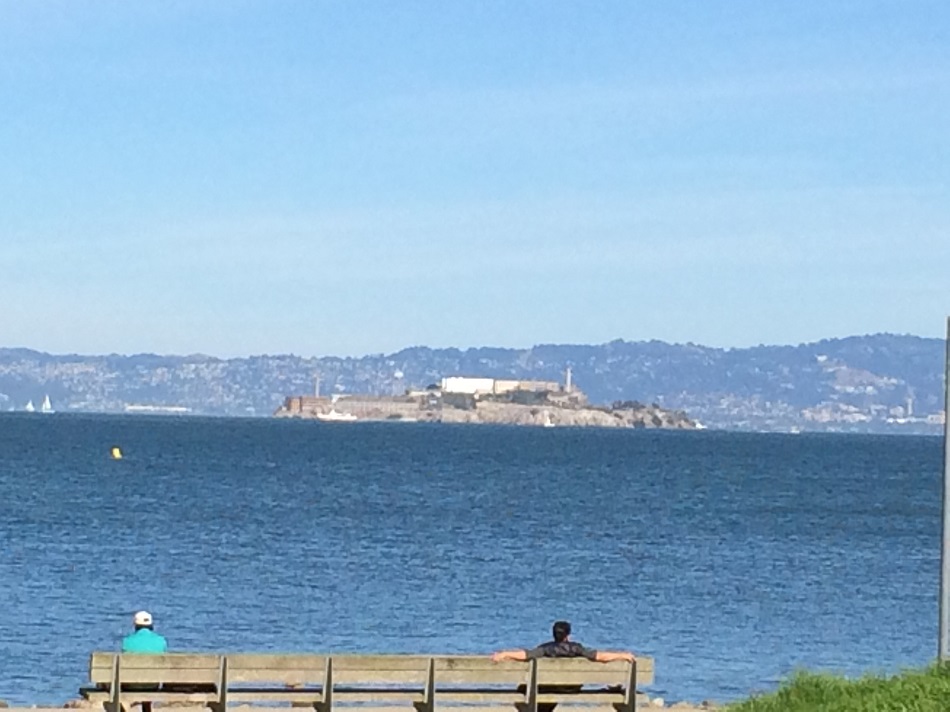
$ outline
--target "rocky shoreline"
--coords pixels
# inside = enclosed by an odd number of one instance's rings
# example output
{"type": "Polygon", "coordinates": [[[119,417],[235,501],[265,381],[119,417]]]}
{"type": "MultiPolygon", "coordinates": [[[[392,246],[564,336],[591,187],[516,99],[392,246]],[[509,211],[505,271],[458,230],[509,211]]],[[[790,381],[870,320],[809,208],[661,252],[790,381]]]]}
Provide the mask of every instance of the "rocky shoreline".
{"type": "Polygon", "coordinates": [[[481,402],[473,410],[443,409],[441,422],[460,423],[502,424],[547,427],[589,427],[695,429],[698,425],[681,412],[671,411],[648,405],[607,408],[585,407],[569,408],[552,405],[533,406],[509,403],[481,402]]]}

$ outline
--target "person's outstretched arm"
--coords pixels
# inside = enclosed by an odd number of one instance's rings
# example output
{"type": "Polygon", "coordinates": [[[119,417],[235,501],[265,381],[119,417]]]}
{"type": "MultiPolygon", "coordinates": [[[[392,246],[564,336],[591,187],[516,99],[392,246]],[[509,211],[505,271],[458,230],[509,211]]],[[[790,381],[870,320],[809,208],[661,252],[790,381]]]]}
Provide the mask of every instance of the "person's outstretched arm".
{"type": "Polygon", "coordinates": [[[528,659],[526,650],[520,649],[516,649],[514,650],[501,651],[495,652],[492,656],[492,660],[496,662],[507,661],[525,661],[528,659]]]}
{"type": "Polygon", "coordinates": [[[625,652],[619,652],[597,651],[594,659],[597,662],[606,663],[618,660],[621,660],[633,663],[636,659],[632,653],[624,651],[625,652]]]}

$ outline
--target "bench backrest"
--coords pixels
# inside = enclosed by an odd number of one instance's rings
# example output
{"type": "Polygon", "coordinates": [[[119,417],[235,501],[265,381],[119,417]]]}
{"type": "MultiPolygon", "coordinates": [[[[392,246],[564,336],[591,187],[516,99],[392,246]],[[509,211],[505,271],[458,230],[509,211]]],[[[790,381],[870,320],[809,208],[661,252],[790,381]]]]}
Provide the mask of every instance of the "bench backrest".
{"type": "Polygon", "coordinates": [[[142,654],[92,653],[90,664],[90,680],[93,684],[103,686],[112,684],[115,673],[115,663],[118,658],[120,679],[122,683],[158,684],[169,683],[217,685],[220,680],[221,656],[207,654],[164,654],[160,655],[142,654]]]}
{"type": "MultiPolygon", "coordinates": [[[[224,679],[226,686],[241,685],[324,686],[329,669],[333,687],[396,686],[423,688],[433,675],[435,688],[496,687],[513,688],[528,682],[529,664],[522,662],[493,662],[488,656],[354,655],[259,654],[199,654],[177,653],[159,655],[135,654],[93,653],[90,662],[90,680],[96,685],[110,685],[113,681],[115,658],[119,658],[119,674],[121,683],[169,684],[220,684],[224,679]]],[[[537,681],[539,685],[627,686],[630,681],[630,666],[627,662],[597,663],[582,659],[547,658],[537,661],[537,681]]],[[[653,682],[654,667],[652,658],[637,658],[636,683],[645,686],[653,682]]]]}

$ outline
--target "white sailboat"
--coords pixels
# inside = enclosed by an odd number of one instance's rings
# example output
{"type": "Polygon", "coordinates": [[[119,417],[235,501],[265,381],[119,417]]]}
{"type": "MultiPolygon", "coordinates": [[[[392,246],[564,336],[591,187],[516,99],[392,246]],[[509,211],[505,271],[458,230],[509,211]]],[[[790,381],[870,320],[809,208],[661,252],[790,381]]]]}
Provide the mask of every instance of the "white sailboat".
{"type": "Polygon", "coordinates": [[[35,412],[35,408],[32,400],[33,399],[29,400],[24,409],[27,412],[35,412]]]}
{"type": "Polygon", "coordinates": [[[53,413],[54,411],[52,407],[50,399],[48,395],[46,395],[40,409],[41,413],[53,413]]]}

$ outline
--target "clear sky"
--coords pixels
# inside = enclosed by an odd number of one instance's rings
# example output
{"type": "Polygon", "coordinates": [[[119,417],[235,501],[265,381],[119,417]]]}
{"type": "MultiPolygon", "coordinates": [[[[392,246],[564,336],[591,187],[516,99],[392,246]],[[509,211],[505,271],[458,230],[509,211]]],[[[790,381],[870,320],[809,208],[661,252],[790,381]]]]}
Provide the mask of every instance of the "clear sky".
{"type": "Polygon", "coordinates": [[[172,2],[0,1],[0,344],[60,352],[356,355],[411,346],[518,346],[651,339],[725,346],[786,343],[881,331],[941,336],[950,307],[950,3],[946,0],[599,0],[172,2]]]}

